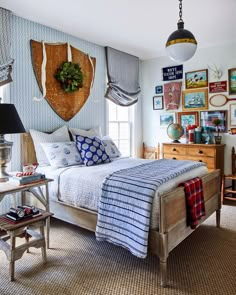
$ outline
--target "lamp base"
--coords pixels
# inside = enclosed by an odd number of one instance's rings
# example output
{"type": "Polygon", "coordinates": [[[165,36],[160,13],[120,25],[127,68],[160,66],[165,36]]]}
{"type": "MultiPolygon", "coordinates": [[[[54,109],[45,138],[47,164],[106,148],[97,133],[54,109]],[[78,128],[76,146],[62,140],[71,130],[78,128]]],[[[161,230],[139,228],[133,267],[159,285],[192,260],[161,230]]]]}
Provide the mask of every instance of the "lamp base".
{"type": "Polygon", "coordinates": [[[0,135],[0,182],[5,182],[9,180],[9,176],[6,171],[7,166],[6,165],[9,161],[10,163],[11,157],[12,147],[13,143],[5,140],[3,135],[0,135]]]}

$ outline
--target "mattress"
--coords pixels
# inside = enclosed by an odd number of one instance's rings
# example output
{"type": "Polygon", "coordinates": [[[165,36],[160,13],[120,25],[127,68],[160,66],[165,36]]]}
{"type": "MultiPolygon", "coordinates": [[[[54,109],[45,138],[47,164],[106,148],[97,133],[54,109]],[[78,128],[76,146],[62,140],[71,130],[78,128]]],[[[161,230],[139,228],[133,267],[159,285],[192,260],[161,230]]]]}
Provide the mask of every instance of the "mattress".
{"type": "MultiPolygon", "coordinates": [[[[101,193],[102,184],[106,176],[118,170],[136,166],[153,160],[130,158],[126,158],[122,157],[112,161],[111,163],[87,167],[83,165],[72,166],[65,168],[54,169],[50,166],[42,167],[38,167],[38,172],[45,173],[48,178],[55,179],[49,186],[51,199],[57,200],[76,207],[80,207],[95,211],[97,210],[101,193]]],[[[153,229],[157,229],[159,224],[159,196],[177,187],[180,182],[199,176],[200,177],[207,174],[208,170],[206,166],[201,166],[194,169],[175,178],[160,186],[156,192],[153,201],[150,227],[153,229]]]]}

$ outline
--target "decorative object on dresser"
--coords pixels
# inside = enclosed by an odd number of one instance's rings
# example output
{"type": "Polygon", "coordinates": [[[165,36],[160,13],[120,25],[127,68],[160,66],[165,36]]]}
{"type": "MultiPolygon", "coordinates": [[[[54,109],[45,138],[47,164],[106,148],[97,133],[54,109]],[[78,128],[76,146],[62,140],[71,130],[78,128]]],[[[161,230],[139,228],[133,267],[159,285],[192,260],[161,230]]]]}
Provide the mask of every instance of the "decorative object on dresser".
{"type": "Polygon", "coordinates": [[[158,143],[156,147],[154,146],[147,146],[144,142],[143,145],[143,158],[146,159],[159,159],[160,157],[160,143],[158,143]]]}
{"type": "Polygon", "coordinates": [[[174,123],[170,124],[167,128],[167,134],[172,140],[173,138],[173,142],[178,143],[180,143],[179,140],[183,135],[184,133],[184,129],[180,124],[176,123],[174,123]]]}
{"type": "Polygon", "coordinates": [[[220,130],[219,128],[221,127],[219,127],[221,124],[221,120],[219,119],[214,119],[213,122],[214,126],[215,124],[217,135],[215,137],[215,143],[217,144],[221,144],[222,135],[221,137],[219,134],[220,130]]]}
{"type": "Polygon", "coordinates": [[[222,181],[222,188],[221,192],[222,196],[222,201],[223,203],[225,199],[226,200],[236,201],[236,158],[235,149],[236,148],[232,147],[231,158],[231,164],[232,170],[231,168],[232,173],[227,175],[224,175],[222,181]],[[229,180],[231,181],[231,186],[226,186],[226,181],[229,180]]]}
{"type": "Polygon", "coordinates": [[[8,180],[8,176],[9,176],[6,171],[6,165],[11,159],[12,147],[13,143],[5,140],[4,136],[5,134],[24,133],[25,131],[24,127],[19,116],[15,107],[14,104],[9,104],[1,103],[1,97],[0,100],[0,182],[4,182],[8,180]]]}
{"type": "Polygon", "coordinates": [[[203,110],[208,109],[208,88],[203,88],[201,89],[194,89],[182,91],[182,109],[183,111],[196,110],[203,110]]]}
{"type": "Polygon", "coordinates": [[[221,169],[221,175],[225,174],[224,173],[224,144],[211,144],[207,145],[203,144],[192,144],[194,145],[185,144],[163,143],[163,149],[162,147],[163,155],[162,153],[163,158],[169,159],[182,160],[189,160],[202,162],[206,163],[209,170],[221,169]]]}
{"type": "MultiPolygon", "coordinates": [[[[45,97],[48,103],[59,117],[61,117],[65,122],[71,120],[80,110],[88,99],[93,85],[96,63],[96,59],[83,52],[67,43],[48,43],[31,40],[30,43],[33,68],[39,87],[42,93],[42,99],[45,97]],[[56,70],[66,61],[73,63],[79,63],[82,72],[84,76],[83,87],[78,91],[74,91],[65,95],[65,91],[61,85],[55,77],[56,70]]],[[[35,100],[41,100],[36,98],[35,98],[35,100]]],[[[73,88],[69,87],[68,90],[73,88]]]]}

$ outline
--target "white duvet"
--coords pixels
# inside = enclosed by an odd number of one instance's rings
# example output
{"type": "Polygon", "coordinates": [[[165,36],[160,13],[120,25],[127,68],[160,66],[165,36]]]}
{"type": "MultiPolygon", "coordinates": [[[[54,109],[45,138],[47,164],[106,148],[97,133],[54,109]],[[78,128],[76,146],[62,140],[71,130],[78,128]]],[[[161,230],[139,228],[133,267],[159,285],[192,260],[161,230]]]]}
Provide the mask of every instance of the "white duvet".
{"type": "MultiPolygon", "coordinates": [[[[101,193],[102,184],[106,176],[118,170],[142,164],[146,162],[150,162],[151,160],[138,159],[132,158],[118,158],[110,163],[88,167],[84,166],[73,166],[66,168],[53,169],[51,166],[41,167],[37,170],[40,172],[45,173],[48,178],[55,179],[50,185],[50,198],[56,198],[61,201],[71,205],[97,211],[99,200],[101,193]]],[[[187,172],[160,186],[154,197],[152,211],[151,224],[151,228],[155,229],[158,228],[159,218],[159,207],[158,196],[166,192],[175,188],[181,182],[194,177],[200,176],[200,177],[208,173],[207,166],[201,166],[191,171],[191,173],[187,172]]]]}

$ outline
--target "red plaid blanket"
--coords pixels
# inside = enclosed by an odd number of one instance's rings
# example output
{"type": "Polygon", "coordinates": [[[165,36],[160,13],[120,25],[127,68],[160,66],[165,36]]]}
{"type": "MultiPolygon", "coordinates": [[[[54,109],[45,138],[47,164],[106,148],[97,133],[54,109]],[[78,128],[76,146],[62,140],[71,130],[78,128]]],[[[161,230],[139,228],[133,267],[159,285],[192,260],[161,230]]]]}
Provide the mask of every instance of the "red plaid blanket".
{"type": "Polygon", "coordinates": [[[185,182],[179,184],[179,186],[184,186],[186,200],[187,214],[187,224],[193,229],[195,229],[198,224],[198,220],[203,216],[205,215],[205,208],[203,192],[202,184],[202,180],[198,177],[192,179],[185,182]]]}

